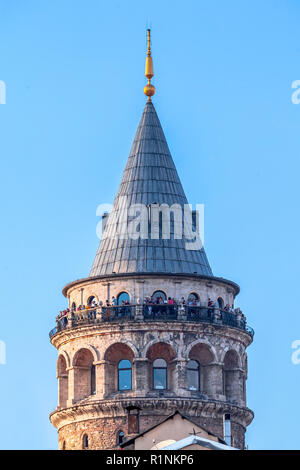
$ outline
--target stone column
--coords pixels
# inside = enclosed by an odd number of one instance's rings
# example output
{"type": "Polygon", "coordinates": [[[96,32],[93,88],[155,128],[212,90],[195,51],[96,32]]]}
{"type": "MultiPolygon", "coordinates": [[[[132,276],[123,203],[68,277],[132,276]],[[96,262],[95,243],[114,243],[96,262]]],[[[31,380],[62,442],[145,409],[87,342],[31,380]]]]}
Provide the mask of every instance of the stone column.
{"type": "Polygon", "coordinates": [[[67,374],[62,374],[57,377],[58,383],[58,408],[63,408],[67,406],[68,392],[68,374],[66,373],[67,374]]]}
{"type": "Polygon", "coordinates": [[[187,319],[185,307],[184,305],[180,304],[178,307],[178,320],[181,321],[186,321],[187,319]]]}
{"type": "Polygon", "coordinates": [[[133,379],[133,387],[135,391],[136,396],[145,396],[150,389],[151,385],[151,380],[150,373],[151,373],[149,365],[150,363],[149,359],[145,358],[136,358],[133,360],[135,373],[133,379]]]}
{"type": "Polygon", "coordinates": [[[218,324],[222,324],[222,315],[220,309],[215,307],[213,312],[212,314],[213,318],[213,322],[218,324]]]}
{"type": "Polygon", "coordinates": [[[234,368],[236,369],[224,370],[225,384],[225,388],[226,400],[237,403],[242,405],[244,402],[244,372],[242,369],[234,368]]]}
{"type": "Polygon", "coordinates": [[[96,381],[96,398],[98,399],[102,399],[104,398],[105,390],[105,367],[106,361],[102,360],[94,363],[95,367],[96,381]]]}
{"type": "Polygon", "coordinates": [[[69,373],[69,391],[68,406],[70,406],[77,401],[89,396],[91,391],[91,368],[84,366],[74,366],[68,369],[69,373]]]}
{"type": "Polygon", "coordinates": [[[135,306],[135,315],[134,313],[135,320],[142,320],[144,319],[143,312],[143,304],[139,304],[135,306]]]}
{"type": "Polygon", "coordinates": [[[203,382],[202,386],[203,388],[203,392],[211,398],[221,400],[225,399],[223,391],[223,368],[222,364],[218,363],[213,363],[208,365],[202,366],[201,367],[203,371],[202,378],[203,376],[203,382]]]}
{"type": "Polygon", "coordinates": [[[75,389],[74,370],[74,367],[71,367],[67,368],[69,380],[68,378],[68,396],[67,405],[68,407],[73,405],[74,401],[75,389]]]}
{"type": "Polygon", "coordinates": [[[187,366],[188,360],[184,359],[177,359],[176,361],[176,365],[177,385],[175,385],[175,389],[174,390],[177,395],[182,396],[188,396],[191,394],[190,393],[187,389],[188,384],[187,383],[187,366]]]}

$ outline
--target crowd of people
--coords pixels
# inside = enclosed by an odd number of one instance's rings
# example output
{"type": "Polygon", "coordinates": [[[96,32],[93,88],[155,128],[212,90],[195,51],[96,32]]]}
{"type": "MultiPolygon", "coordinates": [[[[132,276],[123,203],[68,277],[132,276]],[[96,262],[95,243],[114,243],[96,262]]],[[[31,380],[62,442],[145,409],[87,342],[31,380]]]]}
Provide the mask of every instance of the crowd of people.
{"type": "MultiPolygon", "coordinates": [[[[122,300],[119,305],[116,297],[112,296],[111,301],[107,300],[104,303],[101,301],[98,303],[95,298],[87,305],[80,305],[76,307],[76,305],[72,303],[72,307],[64,310],[60,311],[57,317],[57,321],[66,316],[70,313],[73,314],[78,313],[85,310],[92,310],[101,307],[105,310],[110,307],[118,307],[121,311],[125,311],[122,307],[128,307],[131,305],[128,299],[126,300],[122,300]]],[[[192,307],[198,307],[202,306],[200,300],[194,296],[190,296],[187,300],[183,297],[177,300],[177,299],[169,297],[164,299],[163,296],[157,296],[153,298],[149,297],[144,297],[143,304],[150,307],[151,306],[165,305],[176,306],[180,305],[192,307]]],[[[218,303],[209,298],[207,304],[208,309],[209,307],[209,312],[212,312],[215,307],[220,308],[226,312],[232,313],[234,310],[234,306],[227,304],[223,307],[218,303]]],[[[129,310],[126,308],[126,312],[129,310]]]]}

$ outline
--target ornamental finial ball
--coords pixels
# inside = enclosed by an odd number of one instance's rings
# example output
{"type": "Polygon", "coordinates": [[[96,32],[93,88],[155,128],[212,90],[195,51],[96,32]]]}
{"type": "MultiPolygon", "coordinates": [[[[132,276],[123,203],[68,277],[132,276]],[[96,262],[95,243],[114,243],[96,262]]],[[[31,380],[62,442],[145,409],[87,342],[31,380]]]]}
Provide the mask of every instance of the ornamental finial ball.
{"type": "Polygon", "coordinates": [[[151,84],[147,84],[144,88],[144,94],[149,97],[153,96],[155,93],[155,87],[151,84]]]}

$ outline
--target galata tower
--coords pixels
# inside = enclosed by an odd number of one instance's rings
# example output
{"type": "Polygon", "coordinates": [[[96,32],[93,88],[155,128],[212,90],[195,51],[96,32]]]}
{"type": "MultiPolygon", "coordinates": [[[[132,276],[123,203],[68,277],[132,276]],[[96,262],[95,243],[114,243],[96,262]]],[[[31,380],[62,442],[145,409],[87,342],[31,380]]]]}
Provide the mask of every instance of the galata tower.
{"type": "MultiPolygon", "coordinates": [[[[49,418],[58,431],[60,449],[111,449],[160,422],[177,410],[233,446],[242,449],[245,445],[245,432],[253,417],[252,411],[246,407],[247,349],[253,339],[253,330],[247,326],[245,315],[233,305],[240,288],[236,283],[213,275],[203,247],[197,244],[191,247],[191,233],[180,235],[184,217],[177,219],[188,203],[151,98],[156,91],[152,83],[153,70],[149,29],[145,76],[149,79],[143,91],[148,97],[112,209],[102,217],[103,231],[101,241],[89,276],[69,283],[62,290],[68,301],[68,309],[57,318],[55,327],[50,333],[51,344],[57,349],[58,406],[49,418]]],[[[189,211],[193,236],[197,239],[194,230],[200,213],[189,211]]]]}

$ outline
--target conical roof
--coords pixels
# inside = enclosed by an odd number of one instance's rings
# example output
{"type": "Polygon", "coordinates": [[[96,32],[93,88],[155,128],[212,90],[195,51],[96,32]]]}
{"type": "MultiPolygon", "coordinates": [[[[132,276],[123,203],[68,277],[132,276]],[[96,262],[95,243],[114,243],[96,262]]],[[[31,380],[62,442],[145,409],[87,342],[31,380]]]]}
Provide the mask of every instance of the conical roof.
{"type": "Polygon", "coordinates": [[[186,249],[186,240],[172,238],[172,230],[170,239],[152,239],[150,235],[147,239],[127,237],[123,238],[116,236],[117,226],[116,222],[125,197],[129,206],[140,203],[149,206],[154,203],[171,205],[178,204],[182,207],[188,203],[172,158],[158,117],[152,102],[148,101],[145,107],[136,133],[115,201],[107,222],[91,271],[90,276],[108,275],[114,273],[118,274],[139,273],[168,273],[195,274],[212,276],[212,272],[203,248],[196,250],[186,249]]]}

